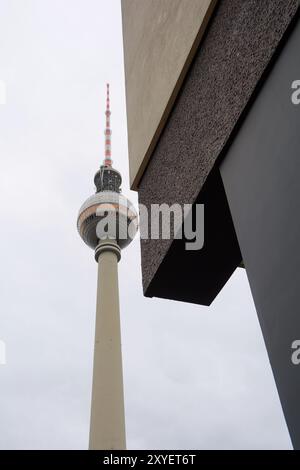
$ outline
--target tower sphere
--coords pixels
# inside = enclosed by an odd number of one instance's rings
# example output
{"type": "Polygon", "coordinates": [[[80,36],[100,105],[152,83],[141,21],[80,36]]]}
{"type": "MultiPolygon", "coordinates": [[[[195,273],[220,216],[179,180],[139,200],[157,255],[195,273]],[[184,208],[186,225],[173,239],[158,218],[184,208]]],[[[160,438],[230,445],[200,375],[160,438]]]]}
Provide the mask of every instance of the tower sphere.
{"type": "Polygon", "coordinates": [[[78,232],[85,243],[90,247],[95,249],[100,241],[108,238],[116,241],[121,249],[125,248],[133,240],[138,228],[138,218],[136,210],[130,200],[121,194],[118,184],[121,184],[121,175],[111,167],[102,166],[95,176],[95,180],[97,187],[97,192],[86,200],[80,209],[77,221],[78,232]]]}

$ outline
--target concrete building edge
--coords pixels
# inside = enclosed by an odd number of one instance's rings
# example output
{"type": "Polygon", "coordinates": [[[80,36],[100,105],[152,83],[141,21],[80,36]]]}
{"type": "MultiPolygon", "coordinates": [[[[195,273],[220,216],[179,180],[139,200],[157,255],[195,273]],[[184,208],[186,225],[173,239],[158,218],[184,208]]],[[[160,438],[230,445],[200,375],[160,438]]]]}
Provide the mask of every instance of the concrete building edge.
{"type": "MultiPolygon", "coordinates": [[[[175,86],[172,92],[159,122],[156,130],[149,145],[145,155],[134,178],[131,177],[130,164],[130,156],[129,159],[129,164],[130,186],[132,190],[138,191],[138,187],[144,173],[150,160],[156,145],[168,119],[173,107],[179,92],[180,92],[182,85],[192,63],[195,55],[203,40],[206,32],[218,6],[220,0],[212,0],[199,29],[198,33],[193,43],[191,48],[175,86]]],[[[127,80],[126,77],[126,69],[125,72],[125,84],[127,80]]],[[[122,29],[123,27],[123,14],[122,16],[122,29]]],[[[125,62],[124,50],[123,48],[123,56],[125,62]]],[[[127,96],[126,98],[126,107],[127,105],[127,96]]]]}

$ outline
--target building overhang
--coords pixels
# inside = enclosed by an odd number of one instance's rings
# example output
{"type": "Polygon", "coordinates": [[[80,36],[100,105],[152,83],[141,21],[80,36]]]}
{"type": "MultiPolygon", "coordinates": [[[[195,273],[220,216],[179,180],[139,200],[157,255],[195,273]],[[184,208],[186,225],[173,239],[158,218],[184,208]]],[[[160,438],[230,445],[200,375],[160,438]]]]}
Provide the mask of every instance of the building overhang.
{"type": "MultiPolygon", "coordinates": [[[[299,0],[280,1],[276,0],[242,2],[242,9],[240,0],[224,0],[217,4],[206,29],[206,33],[195,53],[176,98],[155,144],[148,157],[146,166],[141,171],[138,186],[139,202],[150,210],[152,204],[195,204],[200,201],[205,203],[205,237],[203,249],[198,252],[183,251],[180,240],[141,240],[143,287],[145,295],[193,302],[206,305],[211,303],[241,261],[241,257],[224,190],[218,172],[219,165],[267,74],[281,47],[299,8],[299,0]]],[[[147,86],[152,82],[143,82],[146,98],[137,103],[132,99],[134,79],[127,72],[126,79],[127,106],[129,137],[129,149],[134,148],[132,140],[133,134],[130,130],[132,113],[141,117],[147,113],[146,97],[150,103],[157,101],[157,96],[147,86]]],[[[149,28],[148,19],[133,14],[130,22],[131,28],[137,23],[137,29],[149,28]]],[[[128,49],[135,49],[125,38],[125,70],[129,54],[128,49]]],[[[142,133],[139,137],[145,148],[149,149],[149,142],[142,133]]],[[[155,70],[157,76],[164,75],[164,67],[155,70]]],[[[123,25],[126,32],[126,16],[123,9],[123,25]]],[[[163,87],[164,81],[160,79],[157,86],[163,87]]],[[[132,169],[132,153],[130,149],[129,158],[132,169]]],[[[142,4],[149,4],[148,0],[138,0],[142,4]]],[[[148,51],[144,51],[146,61],[148,51]]]]}

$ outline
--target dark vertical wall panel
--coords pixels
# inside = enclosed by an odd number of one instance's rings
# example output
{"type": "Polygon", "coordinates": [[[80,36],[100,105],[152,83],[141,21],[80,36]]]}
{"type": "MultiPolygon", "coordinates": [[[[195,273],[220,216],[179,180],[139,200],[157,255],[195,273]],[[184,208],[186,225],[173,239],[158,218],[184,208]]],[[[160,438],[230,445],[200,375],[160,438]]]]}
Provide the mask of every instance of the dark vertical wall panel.
{"type": "Polygon", "coordinates": [[[291,358],[293,341],[300,338],[300,106],[293,105],[291,101],[291,85],[294,80],[300,80],[300,24],[298,23],[269,77],[265,83],[220,168],[232,216],[254,299],[286,419],[294,446],[300,449],[300,365],[293,365],[291,358]]]}

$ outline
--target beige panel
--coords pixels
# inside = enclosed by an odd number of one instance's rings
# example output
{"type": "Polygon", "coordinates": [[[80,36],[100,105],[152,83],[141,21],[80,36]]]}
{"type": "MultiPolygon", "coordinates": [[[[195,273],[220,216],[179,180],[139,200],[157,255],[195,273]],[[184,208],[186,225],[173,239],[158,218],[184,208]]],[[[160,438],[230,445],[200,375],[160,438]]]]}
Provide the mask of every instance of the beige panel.
{"type": "Polygon", "coordinates": [[[126,88],[130,175],[130,182],[133,189],[137,189],[138,183],[156,143],[194,53],[199,44],[217,0],[122,0],[123,35],[126,88]]]}

